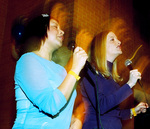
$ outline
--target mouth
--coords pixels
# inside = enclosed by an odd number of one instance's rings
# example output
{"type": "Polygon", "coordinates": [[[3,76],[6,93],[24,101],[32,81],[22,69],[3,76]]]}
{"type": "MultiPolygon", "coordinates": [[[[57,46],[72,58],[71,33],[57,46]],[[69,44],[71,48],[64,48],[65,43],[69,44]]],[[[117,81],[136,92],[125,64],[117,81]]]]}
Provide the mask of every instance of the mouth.
{"type": "Polygon", "coordinates": [[[119,45],[116,47],[119,48],[121,51],[121,46],[119,45]]]}
{"type": "Polygon", "coordinates": [[[58,37],[62,42],[64,40],[64,36],[58,36],[58,37]]]}

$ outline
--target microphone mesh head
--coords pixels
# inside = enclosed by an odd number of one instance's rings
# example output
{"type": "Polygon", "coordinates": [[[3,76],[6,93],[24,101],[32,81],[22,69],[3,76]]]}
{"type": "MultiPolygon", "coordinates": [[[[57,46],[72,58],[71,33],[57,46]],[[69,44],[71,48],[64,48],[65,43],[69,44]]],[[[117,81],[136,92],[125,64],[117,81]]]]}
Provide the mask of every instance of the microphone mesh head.
{"type": "Polygon", "coordinates": [[[125,62],[125,65],[126,67],[132,64],[132,61],[129,59],[128,58],[125,62]]]}

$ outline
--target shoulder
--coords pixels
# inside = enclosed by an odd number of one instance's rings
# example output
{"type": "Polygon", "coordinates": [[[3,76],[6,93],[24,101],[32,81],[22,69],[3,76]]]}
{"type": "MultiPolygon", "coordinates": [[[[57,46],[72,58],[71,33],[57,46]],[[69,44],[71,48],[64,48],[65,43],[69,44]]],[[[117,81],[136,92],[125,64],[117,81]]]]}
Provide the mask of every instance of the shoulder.
{"type": "Polygon", "coordinates": [[[17,69],[17,67],[22,68],[29,66],[27,67],[36,66],[39,64],[40,64],[38,58],[39,57],[35,57],[37,56],[33,53],[31,52],[27,53],[26,53],[21,56],[17,62],[16,67],[17,69]]]}
{"type": "Polygon", "coordinates": [[[25,60],[29,61],[27,60],[32,60],[36,58],[34,53],[30,52],[28,53],[26,53],[21,56],[17,62],[17,63],[23,61],[27,61],[25,60]]]}
{"type": "Polygon", "coordinates": [[[18,63],[25,63],[30,64],[39,63],[42,62],[40,63],[45,62],[51,62],[39,56],[32,52],[28,52],[28,53],[23,54],[17,62],[18,63]]]}

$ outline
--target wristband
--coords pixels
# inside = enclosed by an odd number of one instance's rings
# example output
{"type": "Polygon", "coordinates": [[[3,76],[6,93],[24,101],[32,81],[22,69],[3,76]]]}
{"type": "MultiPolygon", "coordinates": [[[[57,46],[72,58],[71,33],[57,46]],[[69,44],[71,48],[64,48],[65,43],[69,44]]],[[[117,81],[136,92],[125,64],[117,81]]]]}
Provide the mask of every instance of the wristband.
{"type": "Polygon", "coordinates": [[[137,116],[135,109],[136,108],[132,108],[131,110],[134,116],[137,116]]]}
{"type": "Polygon", "coordinates": [[[81,79],[80,78],[80,76],[78,76],[75,72],[71,71],[69,71],[69,74],[73,75],[76,79],[77,80],[81,79]]]}

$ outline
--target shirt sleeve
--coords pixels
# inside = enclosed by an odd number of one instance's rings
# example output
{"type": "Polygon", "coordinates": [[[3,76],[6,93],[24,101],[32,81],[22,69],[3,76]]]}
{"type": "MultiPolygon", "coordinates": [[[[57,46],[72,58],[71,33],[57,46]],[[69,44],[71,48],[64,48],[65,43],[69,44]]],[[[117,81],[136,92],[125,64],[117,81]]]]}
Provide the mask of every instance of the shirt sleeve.
{"type": "Polygon", "coordinates": [[[120,117],[123,119],[121,120],[126,120],[130,119],[130,109],[124,109],[120,110],[120,117]]]}
{"type": "Polygon", "coordinates": [[[101,109],[101,113],[103,114],[110,110],[116,106],[117,106],[132,94],[132,91],[130,87],[126,84],[124,85],[117,90],[111,94],[106,96],[106,95],[99,93],[99,97],[98,98],[100,103],[101,109]]]}
{"type": "Polygon", "coordinates": [[[34,56],[30,55],[24,55],[26,56],[22,56],[17,63],[16,68],[15,77],[15,81],[21,88],[25,94],[26,96],[33,104],[34,105],[39,108],[39,110],[52,115],[56,115],[62,109],[66,103],[67,102],[64,95],[63,95],[61,91],[56,88],[53,88],[52,83],[49,78],[48,78],[46,69],[42,66],[42,65],[34,56]]]}

